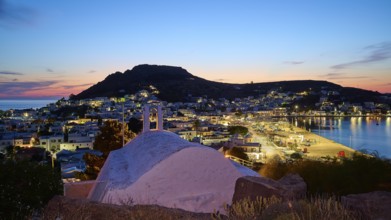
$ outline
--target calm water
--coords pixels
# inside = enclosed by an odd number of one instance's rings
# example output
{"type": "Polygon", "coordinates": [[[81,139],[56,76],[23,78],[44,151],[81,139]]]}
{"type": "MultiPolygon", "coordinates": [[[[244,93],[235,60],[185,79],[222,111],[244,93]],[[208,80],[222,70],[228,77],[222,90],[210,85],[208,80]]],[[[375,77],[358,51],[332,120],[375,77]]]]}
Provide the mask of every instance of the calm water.
{"type": "Polygon", "coordinates": [[[22,109],[37,108],[45,107],[47,104],[56,102],[56,100],[0,100],[0,110],[18,109],[22,109]]]}
{"type": "Polygon", "coordinates": [[[312,132],[345,145],[354,149],[360,150],[365,149],[370,152],[376,152],[383,157],[391,158],[391,117],[376,118],[364,117],[348,117],[330,118],[324,117],[322,118],[298,118],[297,120],[293,119],[293,122],[298,126],[304,128],[307,130],[311,129],[312,132]]]}

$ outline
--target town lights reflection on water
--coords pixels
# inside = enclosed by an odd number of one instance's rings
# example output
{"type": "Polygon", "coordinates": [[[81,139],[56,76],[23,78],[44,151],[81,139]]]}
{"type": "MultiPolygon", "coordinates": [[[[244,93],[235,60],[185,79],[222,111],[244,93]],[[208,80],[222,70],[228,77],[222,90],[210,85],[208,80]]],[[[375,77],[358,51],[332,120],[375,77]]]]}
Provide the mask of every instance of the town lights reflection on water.
{"type": "Polygon", "coordinates": [[[372,151],[376,151],[385,156],[391,158],[391,116],[385,117],[369,117],[362,116],[358,117],[333,117],[330,121],[330,117],[297,118],[299,126],[305,126],[306,129],[311,131],[316,134],[320,135],[355,149],[366,149],[372,151]]]}
{"type": "Polygon", "coordinates": [[[351,123],[350,125],[353,131],[356,127],[357,129],[357,125],[359,128],[362,124],[362,117],[351,117],[351,123]]]}

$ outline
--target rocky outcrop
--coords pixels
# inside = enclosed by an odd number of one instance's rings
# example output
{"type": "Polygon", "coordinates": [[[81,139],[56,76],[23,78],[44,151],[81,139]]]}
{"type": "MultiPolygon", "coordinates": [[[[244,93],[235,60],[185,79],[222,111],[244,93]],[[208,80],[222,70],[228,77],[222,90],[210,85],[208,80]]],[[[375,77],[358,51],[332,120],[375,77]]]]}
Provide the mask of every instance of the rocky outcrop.
{"type": "Polygon", "coordinates": [[[65,220],[70,219],[92,219],[96,220],[115,219],[198,219],[210,219],[212,214],[198,213],[194,213],[182,210],[163,207],[155,205],[136,205],[132,206],[129,200],[129,204],[117,205],[94,202],[84,199],[74,199],[61,196],[55,196],[44,209],[43,218],[48,220],[57,219],[65,220]]]}
{"type": "Polygon", "coordinates": [[[236,182],[234,195],[233,198],[232,203],[239,201],[246,198],[250,198],[250,200],[256,200],[257,197],[262,197],[266,198],[274,196],[285,199],[295,199],[304,197],[306,193],[307,186],[303,179],[299,175],[295,174],[289,174],[277,181],[268,178],[262,177],[257,177],[247,176],[239,178],[236,182]]]}
{"type": "Polygon", "coordinates": [[[373,192],[360,194],[353,194],[341,197],[341,200],[344,205],[354,209],[362,211],[364,215],[371,219],[391,219],[391,192],[381,191],[377,191],[373,192]]]}

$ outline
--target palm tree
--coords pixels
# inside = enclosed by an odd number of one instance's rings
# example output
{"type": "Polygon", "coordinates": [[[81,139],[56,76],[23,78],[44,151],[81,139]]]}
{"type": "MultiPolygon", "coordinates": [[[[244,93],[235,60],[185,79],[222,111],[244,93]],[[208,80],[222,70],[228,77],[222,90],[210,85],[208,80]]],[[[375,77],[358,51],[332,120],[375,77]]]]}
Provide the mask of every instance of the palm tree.
{"type": "Polygon", "coordinates": [[[196,136],[198,136],[198,130],[199,128],[201,123],[200,122],[197,118],[193,123],[192,129],[193,128],[196,132],[196,136]]]}

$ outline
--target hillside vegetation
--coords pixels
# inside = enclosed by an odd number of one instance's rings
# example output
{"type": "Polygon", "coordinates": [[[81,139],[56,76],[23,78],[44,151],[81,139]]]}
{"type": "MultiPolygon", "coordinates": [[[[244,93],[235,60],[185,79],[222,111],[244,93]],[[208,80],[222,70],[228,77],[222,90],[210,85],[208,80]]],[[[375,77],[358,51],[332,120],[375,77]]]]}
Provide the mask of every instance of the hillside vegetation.
{"type": "Polygon", "coordinates": [[[72,99],[82,99],[100,97],[121,97],[127,94],[133,94],[142,89],[149,89],[151,85],[159,91],[156,96],[162,100],[171,102],[182,101],[187,101],[193,97],[206,96],[210,98],[225,98],[229,99],[246,97],[251,96],[258,96],[266,93],[271,90],[277,90],[283,92],[298,92],[307,91],[318,92],[325,88],[332,90],[339,91],[341,95],[347,96],[347,100],[374,101],[379,97],[380,93],[360,89],[350,88],[345,88],[339,85],[325,81],[305,80],[258,83],[250,82],[246,84],[233,84],[210,81],[193,75],[181,67],[150,65],[139,65],[130,70],[127,70],[123,73],[119,72],[113,73],[108,76],[102,81],[94,85],[77,95],[72,95],[72,99]]]}
{"type": "Polygon", "coordinates": [[[364,155],[360,153],[355,153],[351,159],[345,159],[341,161],[333,160],[332,159],[328,162],[312,161],[297,161],[289,164],[276,161],[264,165],[259,172],[262,175],[274,179],[278,179],[289,173],[296,173],[300,175],[307,184],[308,192],[313,195],[326,194],[338,195],[338,196],[350,194],[363,193],[374,191],[391,191],[391,161],[386,159],[382,159],[375,157],[364,155]]]}

